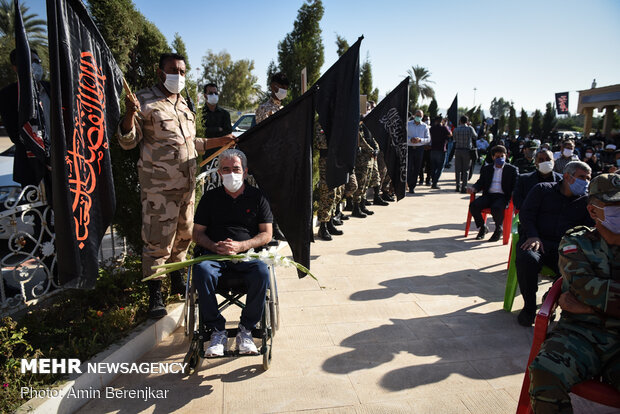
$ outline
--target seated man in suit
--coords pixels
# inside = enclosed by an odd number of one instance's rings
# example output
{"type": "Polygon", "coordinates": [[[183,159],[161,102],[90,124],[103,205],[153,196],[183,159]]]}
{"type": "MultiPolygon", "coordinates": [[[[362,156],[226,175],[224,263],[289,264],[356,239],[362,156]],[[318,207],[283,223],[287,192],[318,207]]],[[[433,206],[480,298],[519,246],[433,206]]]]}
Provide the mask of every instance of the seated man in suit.
{"type": "Polygon", "coordinates": [[[602,174],[593,179],[589,187],[589,198],[587,208],[589,215],[596,223],[595,228],[579,227],[569,230],[561,241],[559,249],[559,265],[563,276],[562,293],[558,302],[562,312],[560,320],[543,344],[537,356],[530,366],[530,396],[533,409],[536,413],[557,412],[572,412],[569,391],[572,386],[585,380],[602,376],[604,380],[620,391],[620,177],[615,174],[602,174]]]}
{"type": "Polygon", "coordinates": [[[491,242],[498,241],[502,235],[503,226],[502,226],[505,210],[509,203],[517,181],[518,173],[517,168],[510,164],[506,163],[506,158],[507,152],[505,147],[501,145],[497,145],[491,149],[491,156],[493,163],[482,167],[480,171],[480,176],[477,182],[473,186],[468,188],[468,193],[473,194],[481,190],[484,193],[470,204],[470,210],[472,215],[479,230],[476,240],[481,240],[488,232],[488,227],[486,226],[482,217],[481,211],[486,208],[490,208],[495,224],[495,230],[492,236],[489,240],[491,242]]]}
{"type": "Polygon", "coordinates": [[[591,177],[591,170],[588,165],[580,161],[573,161],[566,165],[562,181],[558,182],[543,182],[536,185],[531,189],[523,204],[519,214],[523,235],[517,248],[515,263],[519,287],[524,300],[524,307],[518,317],[518,322],[523,326],[531,326],[534,321],[536,312],[536,294],[538,287],[538,274],[544,265],[549,266],[558,275],[558,247],[561,239],[566,231],[578,225],[591,225],[592,221],[589,216],[586,208],[587,200],[587,187],[591,177]]]}
{"type": "MultiPolygon", "coordinates": [[[[197,254],[233,255],[268,244],[272,237],[272,225],[273,219],[269,204],[261,191],[244,181],[247,176],[247,160],[244,153],[236,149],[228,149],[220,154],[218,160],[218,172],[222,178],[223,186],[210,190],[203,195],[196,210],[192,237],[196,244],[197,254]]],[[[212,330],[211,340],[206,352],[206,357],[223,356],[228,337],[225,327],[226,320],[219,311],[215,292],[219,279],[227,269],[238,274],[242,274],[247,288],[246,306],[242,311],[236,343],[240,354],[257,354],[258,351],[253,341],[251,331],[260,320],[264,309],[266,292],[269,281],[269,270],[265,263],[258,259],[240,262],[207,260],[194,265],[194,282],[199,293],[201,318],[207,329],[212,330]]]]}
{"type": "Polygon", "coordinates": [[[513,203],[516,210],[520,210],[525,199],[530,190],[537,184],[540,182],[560,182],[563,176],[553,170],[554,164],[553,154],[551,151],[543,149],[535,155],[535,161],[536,171],[520,175],[513,196],[513,203]]]}

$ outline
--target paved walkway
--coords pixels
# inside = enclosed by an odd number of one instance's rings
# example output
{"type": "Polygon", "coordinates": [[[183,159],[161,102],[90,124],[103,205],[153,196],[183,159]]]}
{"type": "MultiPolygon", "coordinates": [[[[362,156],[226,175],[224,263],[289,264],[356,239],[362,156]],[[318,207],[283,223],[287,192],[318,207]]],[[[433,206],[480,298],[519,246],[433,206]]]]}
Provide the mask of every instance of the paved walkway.
{"type": "MultiPolygon", "coordinates": [[[[312,271],[319,278],[320,284],[308,277],[299,280],[291,269],[278,269],[278,283],[281,306],[281,328],[275,339],[272,367],[264,373],[260,357],[204,361],[199,371],[190,378],[173,375],[123,375],[112,385],[117,388],[132,389],[154,388],[170,390],[168,398],[159,400],[97,399],[86,405],[81,413],[164,413],[175,412],[240,413],[291,412],[356,413],[511,413],[515,410],[533,331],[516,324],[516,313],[523,305],[519,296],[516,301],[512,315],[502,310],[508,246],[475,240],[475,227],[467,240],[463,238],[468,196],[453,192],[453,183],[441,180],[442,190],[420,187],[417,194],[386,207],[370,207],[377,213],[366,219],[350,219],[343,227],[345,234],[329,242],[318,241],[312,245],[312,271]]],[[[189,347],[181,329],[148,354],[142,360],[152,362],[180,362],[189,347]]],[[[610,412],[580,400],[575,403],[576,412],[610,412]]],[[[539,291],[540,296],[550,284],[546,281],[539,291]]],[[[447,172],[444,178],[453,178],[453,172],[447,172]]]]}

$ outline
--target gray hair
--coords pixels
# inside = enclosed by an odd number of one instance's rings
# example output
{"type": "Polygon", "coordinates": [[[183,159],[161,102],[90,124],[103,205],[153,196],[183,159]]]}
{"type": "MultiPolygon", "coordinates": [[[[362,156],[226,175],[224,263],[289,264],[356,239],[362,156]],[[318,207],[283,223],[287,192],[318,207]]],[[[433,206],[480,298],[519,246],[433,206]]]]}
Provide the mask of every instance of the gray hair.
{"type": "Polygon", "coordinates": [[[220,169],[222,164],[221,161],[224,160],[232,159],[238,157],[242,164],[243,170],[247,169],[247,158],[245,154],[241,151],[237,149],[225,149],[218,157],[218,164],[220,169]]]}
{"type": "Polygon", "coordinates": [[[573,176],[578,169],[586,172],[591,173],[592,171],[590,166],[584,162],[580,161],[570,161],[564,168],[563,173],[566,174],[568,173],[569,175],[573,176]]]}

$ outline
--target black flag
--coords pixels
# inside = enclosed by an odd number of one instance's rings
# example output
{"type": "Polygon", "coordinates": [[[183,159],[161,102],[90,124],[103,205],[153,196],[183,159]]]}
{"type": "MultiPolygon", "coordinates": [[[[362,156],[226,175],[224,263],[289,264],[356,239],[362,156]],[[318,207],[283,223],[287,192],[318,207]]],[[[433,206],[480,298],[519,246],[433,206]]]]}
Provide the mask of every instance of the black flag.
{"type": "Polygon", "coordinates": [[[458,94],[456,94],[454,99],[450,107],[447,112],[447,116],[449,120],[452,124],[452,128],[454,128],[458,126],[458,94]]]}
{"type": "Polygon", "coordinates": [[[37,89],[37,85],[33,81],[31,61],[31,53],[18,0],[14,0],[15,15],[14,24],[15,29],[16,61],[18,84],[18,113],[19,141],[24,145],[29,161],[26,168],[31,168],[30,173],[34,180],[31,184],[38,183],[44,175],[48,161],[49,141],[45,127],[45,123],[37,89]]]}
{"type": "Polygon", "coordinates": [[[58,266],[60,282],[72,287],[90,288],[94,286],[98,273],[98,252],[101,241],[115,211],[115,199],[109,151],[109,141],[120,119],[119,97],[122,89],[122,74],[108,48],[82,2],[78,0],[47,0],[51,82],[51,147],[52,183],[54,193],[53,204],[55,220],[58,266]]]}
{"type": "Polygon", "coordinates": [[[561,93],[555,93],[557,115],[568,115],[569,113],[568,105],[569,103],[568,99],[569,97],[569,92],[565,92],[561,93]]]}
{"type": "Polygon", "coordinates": [[[405,196],[407,173],[407,112],[409,96],[409,76],[393,90],[362,120],[377,141],[384,156],[388,174],[392,181],[397,199],[401,199],[405,196]]]}
{"type": "Polygon", "coordinates": [[[316,83],[318,87],[316,109],[319,116],[319,122],[326,135],[328,148],[326,179],[328,187],[332,189],[348,182],[348,174],[353,172],[358,144],[358,136],[360,112],[359,97],[359,49],[363,36],[361,36],[323,75],[316,83]]]}
{"type": "MultiPolygon", "coordinates": [[[[240,136],[238,146],[248,157],[248,169],[269,201],[274,216],[292,251],[294,260],[309,269],[310,265],[310,244],[313,240],[312,221],[312,145],[314,125],[314,95],[317,89],[312,87],[309,91],[240,136]]],[[[304,277],[304,273],[298,272],[299,276],[304,277]]]]}

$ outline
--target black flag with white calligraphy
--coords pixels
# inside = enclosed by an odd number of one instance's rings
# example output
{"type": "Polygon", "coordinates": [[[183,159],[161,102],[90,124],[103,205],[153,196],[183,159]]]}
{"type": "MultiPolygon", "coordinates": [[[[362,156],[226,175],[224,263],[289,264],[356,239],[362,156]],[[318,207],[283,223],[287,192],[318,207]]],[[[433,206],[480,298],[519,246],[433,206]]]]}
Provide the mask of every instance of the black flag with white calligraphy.
{"type": "Polygon", "coordinates": [[[378,104],[371,112],[367,114],[363,121],[371,132],[378,143],[383,154],[387,168],[387,172],[392,181],[397,199],[401,199],[405,196],[407,173],[407,112],[409,97],[409,77],[407,77],[378,104]]]}
{"type": "Polygon", "coordinates": [[[89,288],[94,287],[98,273],[98,253],[102,238],[111,222],[115,209],[115,198],[108,141],[112,137],[120,118],[119,98],[122,87],[122,74],[105,42],[81,1],[77,0],[47,0],[51,85],[51,147],[52,183],[54,194],[53,205],[55,220],[58,266],[60,282],[68,287],[89,288]]]}

